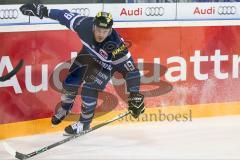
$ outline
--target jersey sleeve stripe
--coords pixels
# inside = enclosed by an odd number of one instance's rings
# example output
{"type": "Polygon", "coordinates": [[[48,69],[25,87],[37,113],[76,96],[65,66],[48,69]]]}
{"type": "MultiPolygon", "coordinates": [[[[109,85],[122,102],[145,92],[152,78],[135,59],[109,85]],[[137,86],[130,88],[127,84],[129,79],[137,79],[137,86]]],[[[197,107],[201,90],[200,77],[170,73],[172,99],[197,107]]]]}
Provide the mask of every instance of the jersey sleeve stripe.
{"type": "Polygon", "coordinates": [[[118,64],[119,64],[127,60],[131,57],[131,53],[129,51],[125,56],[117,60],[111,62],[115,65],[118,64]]]}
{"type": "Polygon", "coordinates": [[[82,16],[78,15],[74,17],[70,22],[70,29],[73,31],[75,31],[73,27],[73,25],[76,19],[82,16]]]}

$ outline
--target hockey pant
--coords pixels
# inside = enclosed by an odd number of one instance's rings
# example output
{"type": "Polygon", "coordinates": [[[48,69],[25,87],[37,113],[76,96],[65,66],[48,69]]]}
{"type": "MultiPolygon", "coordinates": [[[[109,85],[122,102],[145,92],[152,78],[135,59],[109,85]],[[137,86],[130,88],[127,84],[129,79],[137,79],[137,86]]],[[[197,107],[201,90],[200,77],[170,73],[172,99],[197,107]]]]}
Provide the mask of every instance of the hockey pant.
{"type": "Polygon", "coordinates": [[[93,60],[86,54],[80,54],[75,60],[73,64],[70,68],[69,73],[63,83],[63,91],[61,97],[61,104],[63,108],[67,110],[71,110],[72,107],[75,99],[78,94],[79,87],[82,85],[81,96],[82,103],[81,107],[80,120],[83,123],[89,124],[92,120],[94,116],[94,112],[97,105],[98,95],[99,91],[100,91],[104,90],[107,84],[111,77],[110,71],[107,70],[102,68],[97,62],[92,62],[95,60],[93,60]]]}

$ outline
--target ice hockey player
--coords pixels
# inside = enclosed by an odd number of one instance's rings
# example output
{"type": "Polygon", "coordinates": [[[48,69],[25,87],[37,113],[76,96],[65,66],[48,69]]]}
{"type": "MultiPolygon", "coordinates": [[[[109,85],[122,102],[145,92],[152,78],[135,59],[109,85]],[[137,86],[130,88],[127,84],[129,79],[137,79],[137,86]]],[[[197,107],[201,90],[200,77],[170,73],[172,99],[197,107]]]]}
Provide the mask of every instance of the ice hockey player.
{"type": "Polygon", "coordinates": [[[82,86],[81,96],[82,102],[81,111],[79,121],[65,128],[65,132],[68,134],[77,134],[84,130],[89,129],[92,120],[94,116],[94,111],[97,105],[98,96],[99,92],[103,91],[114,72],[118,72],[121,73],[126,81],[127,87],[127,91],[129,92],[128,101],[128,110],[130,110],[133,117],[137,118],[145,110],[144,105],[144,96],[139,93],[140,83],[140,75],[139,71],[135,66],[130,53],[124,44],[124,42],[115,29],[112,28],[113,23],[112,14],[105,12],[100,12],[94,17],[81,16],[76,13],[72,13],[67,10],[51,9],[47,9],[47,7],[42,4],[36,3],[27,3],[20,7],[22,14],[26,15],[39,17],[41,19],[44,17],[53,19],[58,21],[63,25],[76,32],[80,38],[83,45],[83,47],[69,70],[69,73],[63,83],[63,89],[61,97],[61,105],[52,118],[52,124],[57,125],[68,115],[73,105],[75,98],[78,94],[79,87],[82,86]]]}

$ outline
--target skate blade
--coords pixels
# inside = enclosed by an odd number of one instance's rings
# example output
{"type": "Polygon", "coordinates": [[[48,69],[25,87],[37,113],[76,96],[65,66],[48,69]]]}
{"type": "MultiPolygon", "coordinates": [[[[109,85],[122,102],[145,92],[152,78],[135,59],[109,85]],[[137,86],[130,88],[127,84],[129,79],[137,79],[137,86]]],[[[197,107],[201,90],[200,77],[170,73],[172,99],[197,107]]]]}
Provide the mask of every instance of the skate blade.
{"type": "Polygon", "coordinates": [[[63,133],[63,136],[71,136],[71,134],[63,133]]]}
{"type": "Polygon", "coordinates": [[[81,135],[86,133],[83,131],[82,132],[75,134],[70,134],[65,132],[64,131],[63,136],[68,136],[81,135]]]}
{"type": "Polygon", "coordinates": [[[73,134],[63,133],[63,136],[71,136],[76,135],[78,134],[73,134]]]}

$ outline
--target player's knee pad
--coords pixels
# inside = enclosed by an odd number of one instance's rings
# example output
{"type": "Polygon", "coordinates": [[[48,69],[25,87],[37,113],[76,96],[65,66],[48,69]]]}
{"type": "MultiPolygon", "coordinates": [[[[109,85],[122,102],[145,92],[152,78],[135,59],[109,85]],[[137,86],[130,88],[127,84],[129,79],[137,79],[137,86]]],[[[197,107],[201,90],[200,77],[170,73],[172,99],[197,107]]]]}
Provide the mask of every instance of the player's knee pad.
{"type": "Polygon", "coordinates": [[[77,94],[77,92],[73,92],[69,91],[63,89],[63,91],[61,97],[61,103],[63,108],[67,110],[70,110],[72,108],[75,98],[77,94]]]}

